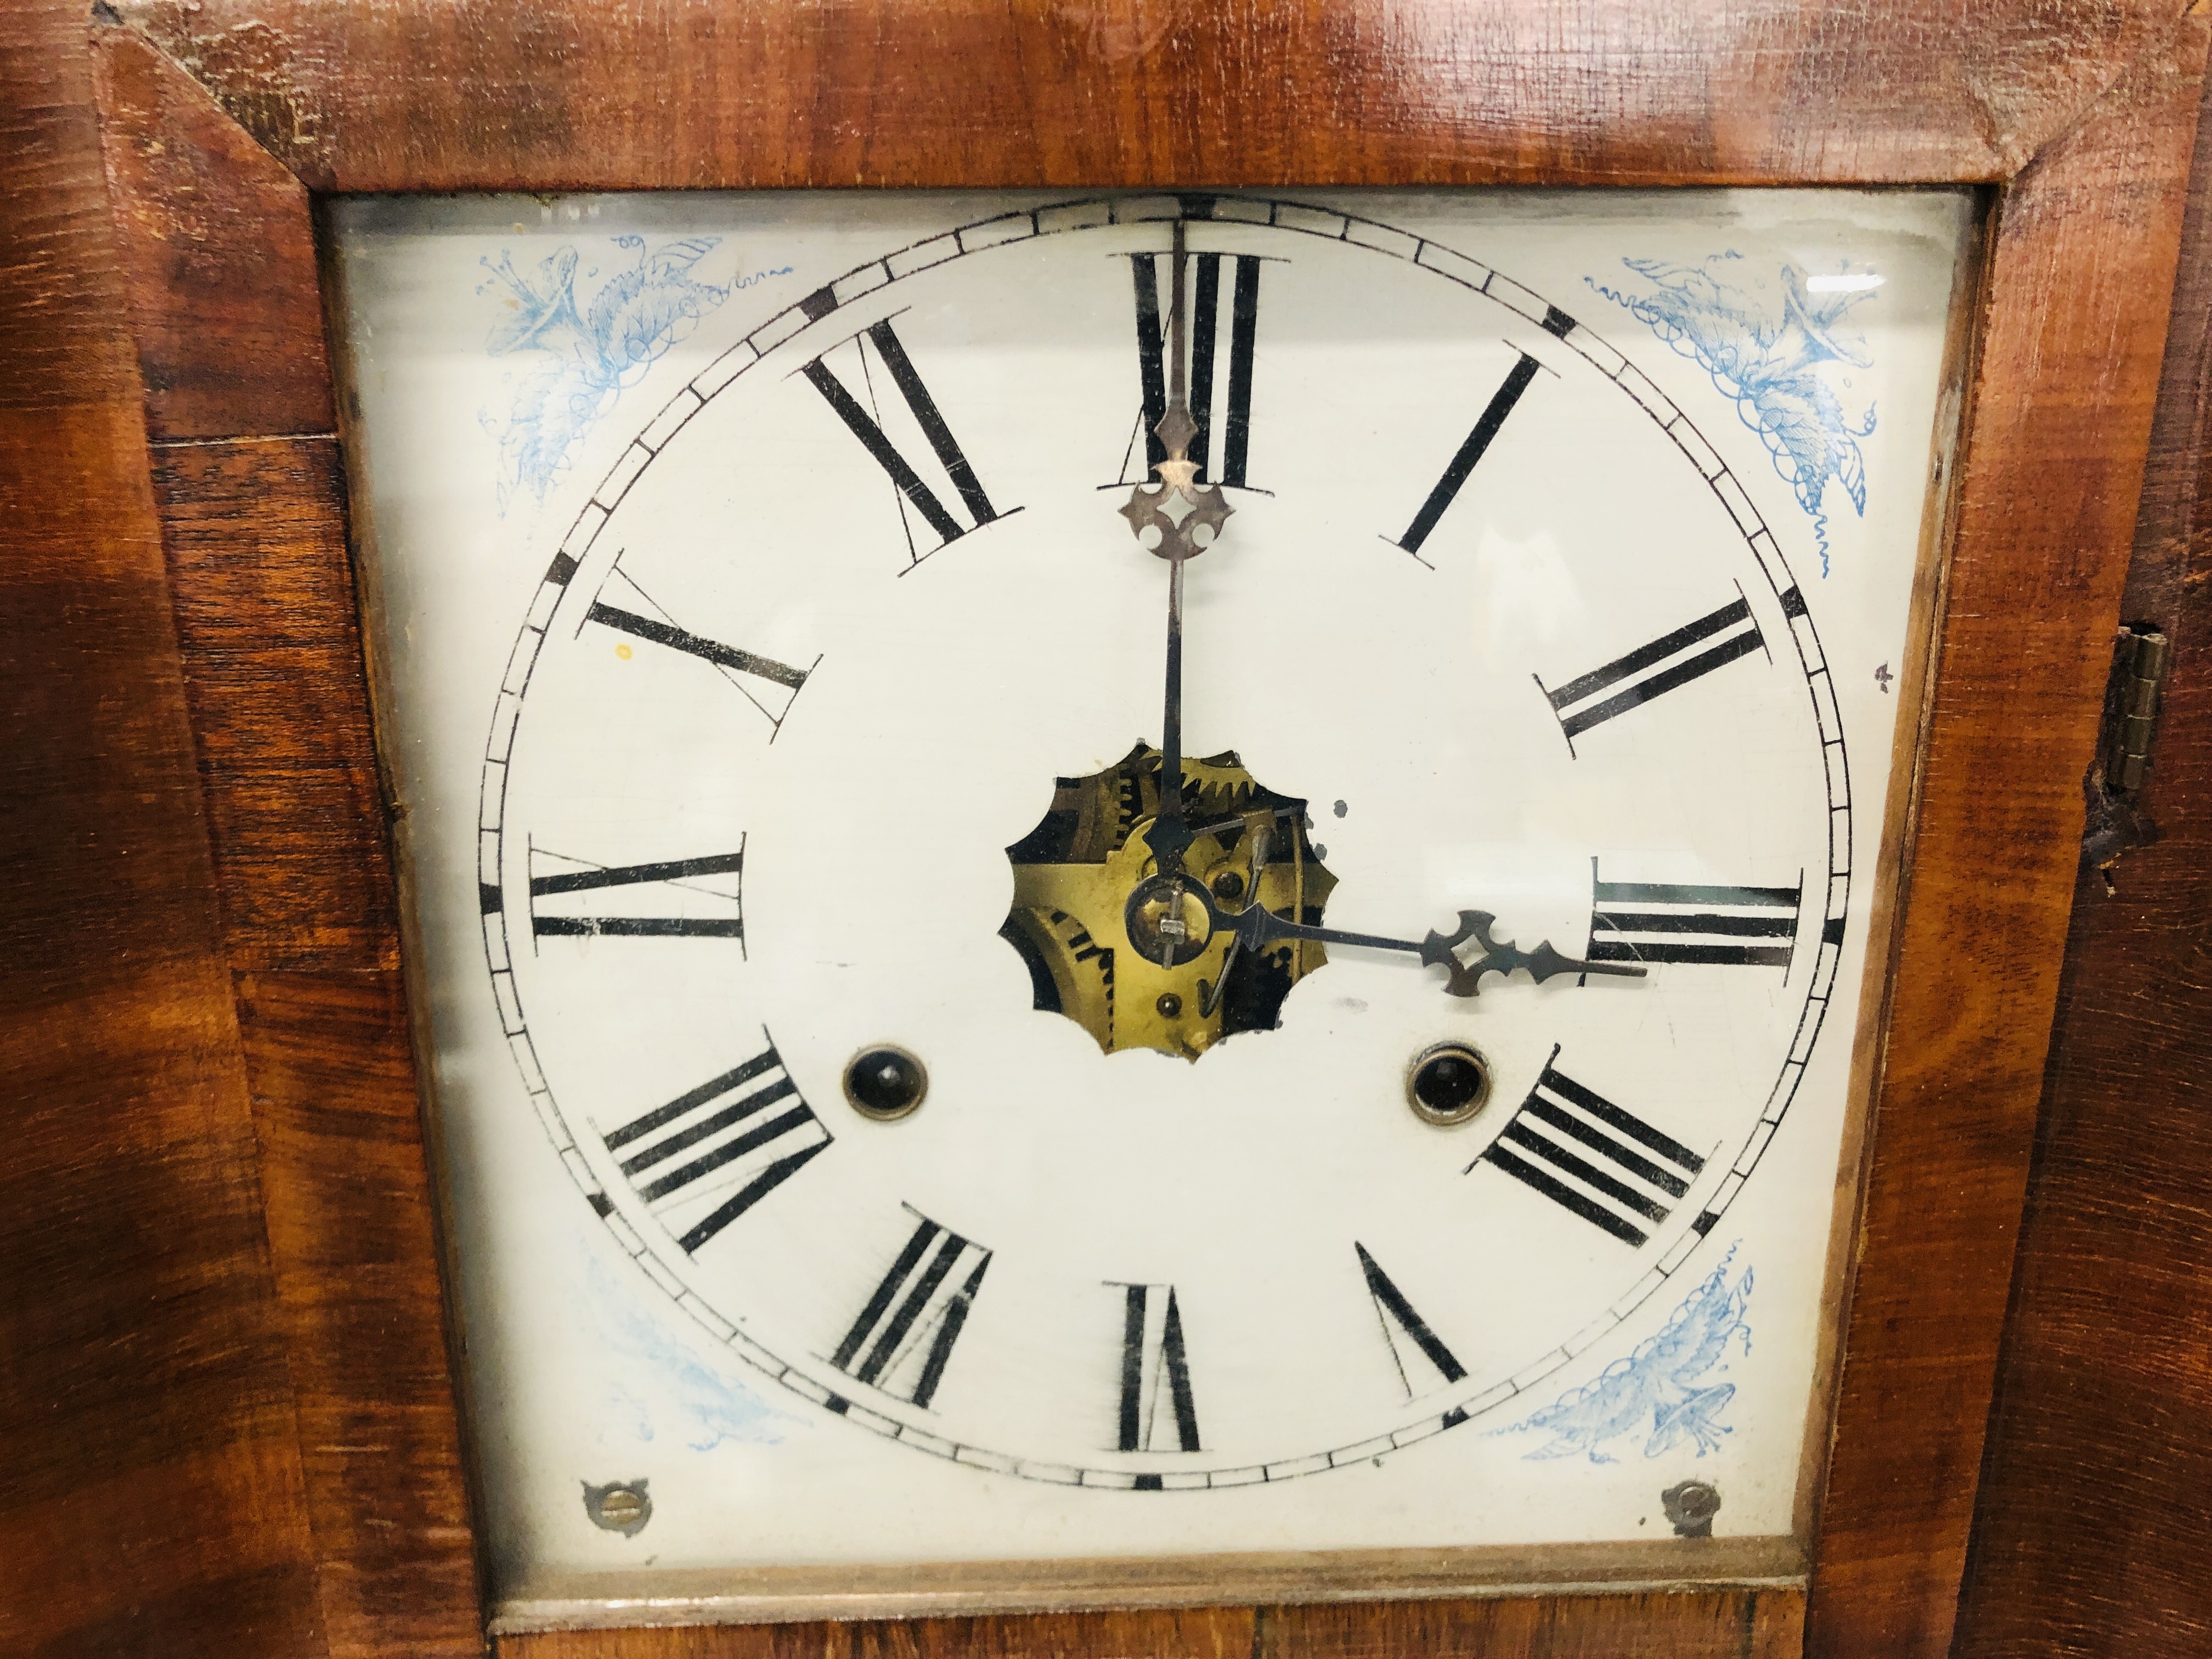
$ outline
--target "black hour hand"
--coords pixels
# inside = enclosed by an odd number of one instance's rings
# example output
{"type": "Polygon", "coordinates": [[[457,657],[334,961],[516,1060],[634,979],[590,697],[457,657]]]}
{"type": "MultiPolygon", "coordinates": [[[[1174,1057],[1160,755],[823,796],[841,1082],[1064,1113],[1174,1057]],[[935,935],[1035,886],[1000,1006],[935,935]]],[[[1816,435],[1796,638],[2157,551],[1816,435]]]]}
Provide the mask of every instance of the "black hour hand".
{"type": "Polygon", "coordinates": [[[1419,949],[1422,963],[1448,969],[1447,994],[1462,997],[1476,996],[1482,976],[1489,973],[1510,974],[1517,969],[1526,969],[1537,983],[1562,974],[1593,974],[1640,977],[1647,971],[1643,966],[1631,963],[1588,962],[1565,957],[1547,940],[1527,952],[1510,944],[1499,944],[1492,937],[1496,918],[1487,912],[1462,911],[1457,929],[1449,936],[1431,931],[1419,949]],[[1480,947],[1480,954],[1462,961],[1457,948],[1471,939],[1480,947]]]}

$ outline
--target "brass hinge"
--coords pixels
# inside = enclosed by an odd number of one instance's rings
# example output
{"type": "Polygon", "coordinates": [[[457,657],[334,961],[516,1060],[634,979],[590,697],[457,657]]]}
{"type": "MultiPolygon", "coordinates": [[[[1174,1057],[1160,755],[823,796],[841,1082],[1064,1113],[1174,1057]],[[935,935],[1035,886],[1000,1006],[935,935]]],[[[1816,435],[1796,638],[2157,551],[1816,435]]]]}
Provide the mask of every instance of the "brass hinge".
{"type": "Polygon", "coordinates": [[[2124,853],[2156,840],[2160,831],[2136,798],[2148,775],[2160,693],[2172,662],[2171,641],[2163,630],[2140,625],[2123,630],[2116,641],[2114,661],[2106,696],[2105,725],[2098,756],[2084,781],[2087,815],[2082,846],[2083,861],[2100,872],[2108,896],[2118,890],[2112,870],[2124,853]]]}

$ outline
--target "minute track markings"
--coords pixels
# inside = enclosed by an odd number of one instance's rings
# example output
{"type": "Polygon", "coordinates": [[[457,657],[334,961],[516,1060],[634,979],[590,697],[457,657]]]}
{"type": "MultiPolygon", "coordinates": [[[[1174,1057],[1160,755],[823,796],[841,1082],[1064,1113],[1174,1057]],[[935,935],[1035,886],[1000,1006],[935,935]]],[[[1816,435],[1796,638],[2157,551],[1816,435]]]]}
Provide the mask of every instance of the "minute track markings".
{"type": "MultiPolygon", "coordinates": [[[[656,416],[652,442],[632,444],[578,514],[524,619],[488,749],[479,822],[488,838],[500,836],[508,763],[515,759],[512,706],[524,696],[547,659],[539,645],[561,596],[638,478],[691,418],[800,330],[796,306],[768,319],[673,397],[656,416]]],[[[1539,323],[1545,306],[1503,276],[1436,242],[1312,205],[1240,197],[1234,205],[1244,222],[1292,237],[1362,243],[1378,257],[1400,260],[1539,323]]],[[[1839,724],[1820,693],[1828,669],[1812,622],[1788,602],[1796,593],[1785,559],[1725,465],[1709,475],[1784,605],[1803,671],[1814,684],[1817,717],[1829,754],[1829,930],[1840,933],[1850,869],[1848,789],[1839,724]]],[[[1115,200],[1072,201],[936,233],[836,280],[859,291],[1029,237],[1075,237],[1094,226],[1130,222],[1115,200]]],[[[554,1146],[568,1146],[568,1122],[542,1075],[503,950],[502,916],[486,914],[486,957],[521,1073],[554,1146]]],[[[701,1289],[655,1275],[676,1309],[698,1319],[699,1328],[812,1404],[821,1404],[821,1386],[805,1370],[705,1310],[701,1289]]],[[[1404,1419],[1388,1442],[1402,1447],[1522,1397],[1535,1379],[1566,1360],[1558,1354],[1449,1407],[1404,1419]]],[[[985,1464],[1028,1480],[1067,1485],[1085,1473],[1034,1455],[995,1452],[963,1437],[915,1434],[907,1443],[938,1456],[985,1464]]],[[[1737,1163],[1695,1224],[1700,1236],[1731,1202],[1790,1103],[1803,1066],[1795,1059],[1784,1067],[1765,1114],[1746,1139],[1737,1163]]],[[[1221,1486],[1284,1480],[1311,1471],[1370,1462],[1374,1442],[1364,1439],[1273,1464],[1190,1472],[1194,1482],[1221,1486]]],[[[1694,422],[1641,380],[1632,393],[1644,415],[1696,460],[1701,453],[1694,422]]],[[[1564,336],[1566,347],[1628,394],[1627,371],[1599,337],[1577,325],[1564,336]]],[[[1634,1308],[1678,1267],[1686,1237],[1632,1287],[1613,1316],[1634,1308]]],[[[1816,967],[1797,1048],[1808,1049],[1820,1024],[1821,998],[1835,977],[1832,967],[1816,967]]],[[[609,1214],[599,1174],[572,1159],[568,1165],[595,1212],[609,1214]]],[[[894,1440],[906,1431],[898,1419],[855,1409],[852,1419],[894,1440]]],[[[1097,1477],[1126,1486],[1126,1473],[1100,1468],[1097,1477]]],[[[496,859],[480,865],[481,880],[497,881],[496,859]]],[[[672,1260],[672,1269],[690,1285],[683,1261],[672,1260]]]]}

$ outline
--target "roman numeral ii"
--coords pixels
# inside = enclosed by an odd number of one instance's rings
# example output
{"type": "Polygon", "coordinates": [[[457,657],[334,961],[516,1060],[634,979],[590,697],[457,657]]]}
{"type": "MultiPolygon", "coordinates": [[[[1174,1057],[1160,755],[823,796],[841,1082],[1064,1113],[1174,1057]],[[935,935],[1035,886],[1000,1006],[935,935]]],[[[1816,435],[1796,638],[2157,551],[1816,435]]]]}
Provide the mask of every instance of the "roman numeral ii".
{"type": "Polygon", "coordinates": [[[1553,690],[1542,687],[1570,743],[1580,734],[1764,647],[1763,637],[1741,595],[1737,599],[1553,690]]]}
{"type": "MultiPolygon", "coordinates": [[[[1246,487],[1261,259],[1255,256],[1202,252],[1188,256],[1191,268],[1188,403],[1197,429],[1186,453],[1199,467],[1198,480],[1246,487]],[[1224,261],[1232,266],[1229,325],[1224,343],[1220,315],[1224,261]],[[1212,471],[1218,400],[1219,475],[1212,471]]],[[[1172,261],[1148,253],[1132,255],[1141,404],[1140,422],[1148,471],[1165,458],[1165,448],[1155,428],[1165,413],[1167,401],[1162,284],[1172,261]]]]}

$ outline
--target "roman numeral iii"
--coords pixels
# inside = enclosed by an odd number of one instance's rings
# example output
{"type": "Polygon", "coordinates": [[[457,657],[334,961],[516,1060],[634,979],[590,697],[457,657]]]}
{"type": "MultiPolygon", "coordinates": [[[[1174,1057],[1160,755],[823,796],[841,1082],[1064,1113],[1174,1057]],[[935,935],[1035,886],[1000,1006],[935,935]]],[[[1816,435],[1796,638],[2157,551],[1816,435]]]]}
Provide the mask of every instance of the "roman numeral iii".
{"type": "Polygon", "coordinates": [[[1475,1161],[1503,1171],[1576,1216],[1631,1245],[1642,1246],[1650,1237],[1646,1224],[1662,1224],[1705,1164],[1703,1157],[1549,1065],[1498,1139],[1475,1161]]]}
{"type": "Polygon", "coordinates": [[[688,1252],[695,1252],[775,1190],[830,1145],[832,1137],[814,1116],[772,1047],[611,1132],[604,1138],[633,1188],[672,1231],[683,1227],[678,1243],[688,1252]]]}
{"type": "Polygon", "coordinates": [[[1764,640],[1741,595],[1735,601],[1551,691],[1539,680],[1571,744],[1578,735],[1764,647],[1764,640]]]}
{"type": "MultiPolygon", "coordinates": [[[[1191,270],[1188,403],[1197,429],[1186,453],[1197,465],[1199,480],[1240,487],[1246,486],[1261,258],[1255,256],[1202,252],[1188,256],[1191,270]],[[1220,318],[1224,262],[1232,266],[1229,325],[1224,339],[1220,318]],[[1212,470],[1217,426],[1220,439],[1218,477],[1212,470]]],[[[1140,426],[1148,471],[1165,458],[1165,447],[1155,429],[1167,410],[1162,285],[1172,261],[1148,253],[1132,255],[1141,406],[1140,426]]]]}
{"type": "Polygon", "coordinates": [[[992,1251],[916,1213],[914,1231],[831,1357],[831,1364],[854,1377],[926,1409],[934,1395],[991,1261],[992,1251]]]}
{"type": "Polygon", "coordinates": [[[863,405],[828,364],[826,354],[805,366],[803,373],[890,479],[897,491],[921,515],[944,545],[999,517],[969,460],[888,320],[872,325],[855,343],[866,368],[869,344],[880,368],[886,372],[968,514],[969,523],[964,525],[923,480],[915,466],[887,435],[877,415],[863,405]]]}
{"type": "MultiPolygon", "coordinates": [[[[1124,1452],[1168,1450],[1166,1423],[1172,1419],[1175,1449],[1192,1453],[1201,1449],[1181,1316],[1173,1285],[1128,1284],[1119,1286],[1124,1292],[1118,1448],[1124,1452]]],[[[1158,1489],[1158,1476],[1139,1476],[1139,1489],[1158,1489]]]]}
{"type": "Polygon", "coordinates": [[[1595,962],[1790,967],[1802,897],[1802,883],[1787,888],[1596,881],[1594,884],[1593,924],[1586,959],[1595,962]]]}
{"type": "Polygon", "coordinates": [[[743,852],[625,866],[602,866],[532,847],[529,888],[533,934],[544,937],[684,937],[743,939],[737,880],[742,871],[743,852]]]}

